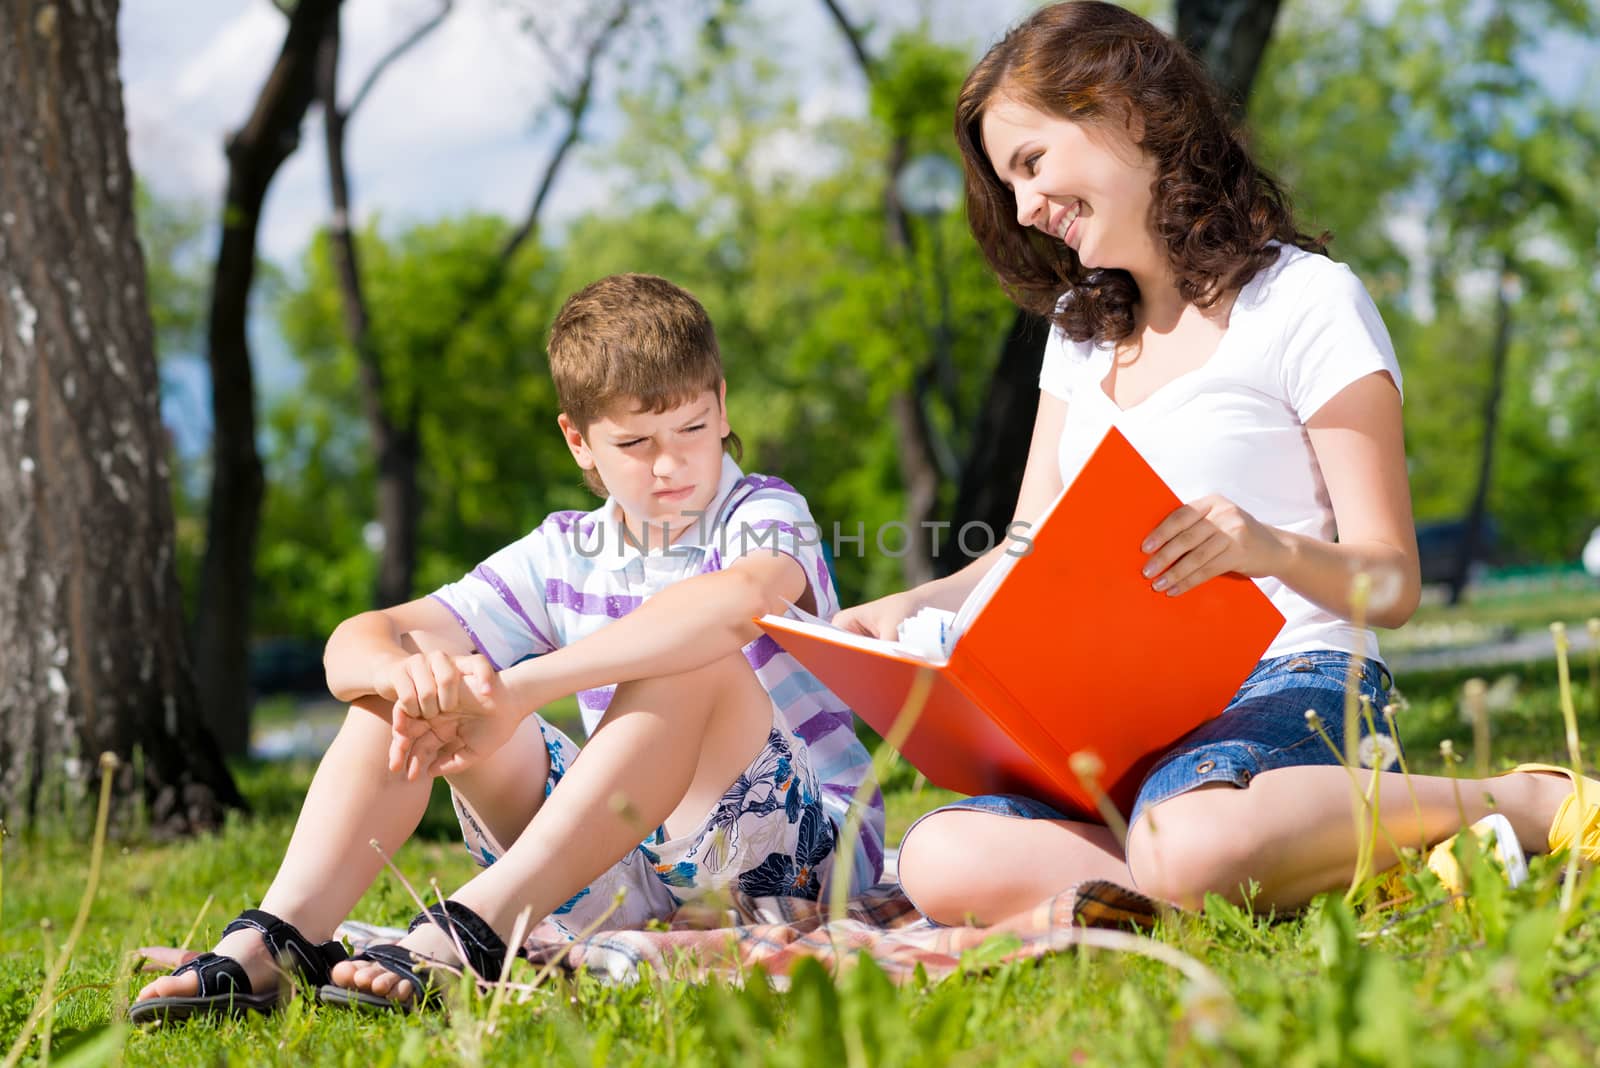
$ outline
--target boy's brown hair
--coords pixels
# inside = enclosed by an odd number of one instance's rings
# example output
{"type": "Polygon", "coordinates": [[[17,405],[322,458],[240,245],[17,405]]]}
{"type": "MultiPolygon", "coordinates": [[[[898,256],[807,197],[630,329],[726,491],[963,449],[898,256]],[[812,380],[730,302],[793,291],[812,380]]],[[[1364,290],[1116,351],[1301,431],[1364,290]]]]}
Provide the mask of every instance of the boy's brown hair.
{"type": "MultiPolygon", "coordinates": [[[[627,273],[604,277],[584,287],[565,301],[552,326],[548,346],[550,368],[560,408],[581,433],[620,402],[632,402],[633,411],[659,413],[687,402],[705,391],[716,392],[725,377],[713,324],[702,305],[692,294],[663,278],[649,274],[627,273]]],[[[723,438],[724,448],[738,460],[743,447],[735,433],[723,438]]],[[[596,471],[587,470],[584,481],[596,494],[607,495],[596,471]]]]}

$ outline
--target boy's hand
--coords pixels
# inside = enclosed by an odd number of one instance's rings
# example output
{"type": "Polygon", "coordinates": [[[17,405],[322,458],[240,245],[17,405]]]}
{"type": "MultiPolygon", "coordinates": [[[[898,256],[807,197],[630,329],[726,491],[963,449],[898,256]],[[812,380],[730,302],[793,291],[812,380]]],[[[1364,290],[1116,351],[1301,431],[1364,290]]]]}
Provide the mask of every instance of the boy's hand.
{"type": "Polygon", "coordinates": [[[409,714],[399,702],[395,705],[389,763],[392,771],[405,771],[408,779],[415,779],[424,772],[430,775],[447,775],[462,771],[496,751],[517,730],[521,717],[516,714],[510,694],[500,675],[482,655],[450,658],[460,682],[450,706],[427,719],[409,714]]]}
{"type": "Polygon", "coordinates": [[[432,719],[442,711],[454,710],[460,691],[462,675],[455,659],[441,651],[414,654],[385,664],[374,673],[373,692],[379,697],[392,702],[408,716],[420,719],[432,719]]]}

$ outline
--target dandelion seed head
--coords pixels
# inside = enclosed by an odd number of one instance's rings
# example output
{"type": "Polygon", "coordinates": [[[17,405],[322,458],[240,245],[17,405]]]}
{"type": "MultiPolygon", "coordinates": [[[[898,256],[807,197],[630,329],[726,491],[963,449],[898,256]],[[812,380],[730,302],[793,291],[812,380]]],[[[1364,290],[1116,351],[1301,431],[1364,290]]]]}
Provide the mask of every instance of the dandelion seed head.
{"type": "Polygon", "coordinates": [[[1357,751],[1360,764],[1368,769],[1384,770],[1397,763],[1399,756],[1399,747],[1391,735],[1379,732],[1367,735],[1360,740],[1357,751]]]}
{"type": "Polygon", "coordinates": [[[1367,586],[1365,600],[1365,606],[1368,612],[1384,612],[1397,605],[1404,590],[1405,582],[1400,568],[1393,566],[1379,566],[1370,571],[1357,576],[1358,583],[1365,577],[1367,586]]]}
{"type": "Polygon", "coordinates": [[[1104,771],[1104,763],[1095,752],[1085,750],[1081,750],[1072,754],[1069,760],[1069,766],[1073,773],[1081,779],[1097,779],[1104,771]]]}

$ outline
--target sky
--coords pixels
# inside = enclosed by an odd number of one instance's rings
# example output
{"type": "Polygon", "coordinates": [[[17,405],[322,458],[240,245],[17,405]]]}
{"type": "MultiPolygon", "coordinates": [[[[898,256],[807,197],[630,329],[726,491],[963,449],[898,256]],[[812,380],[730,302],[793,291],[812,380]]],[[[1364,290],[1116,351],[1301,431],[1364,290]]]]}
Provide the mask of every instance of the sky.
{"type": "MultiPolygon", "coordinates": [[[[475,211],[522,219],[561,126],[548,120],[551,88],[564,82],[543,48],[521,27],[524,14],[534,10],[551,27],[572,26],[586,9],[612,10],[606,0],[456,0],[453,11],[434,32],[388,70],[347,128],[346,153],[358,226],[377,215],[388,226],[475,211]]],[[[286,20],[269,0],[124,0],[120,17],[121,68],[132,161],[142,180],[162,198],[195,203],[214,218],[226,178],[225,140],[243,123],[281,47],[286,20]]],[[[841,34],[818,0],[750,0],[750,9],[786,48],[782,59],[804,92],[802,114],[811,120],[866,111],[865,85],[841,34]]],[[[320,115],[314,106],[303,126],[301,145],[276,174],[264,206],[258,240],[259,253],[294,275],[308,242],[330,213],[320,115]]],[[[895,30],[927,19],[936,37],[979,52],[1035,6],[1035,0],[841,0],[853,19],[873,22],[873,42],[881,46],[895,30]]],[[[438,0],[345,0],[342,11],[341,99],[348,103],[378,58],[439,9],[438,0]]],[[[648,61],[645,49],[682,54],[691,46],[692,20],[667,17],[661,34],[635,35],[626,41],[631,56],[608,52],[585,127],[586,143],[604,143],[621,126],[615,93],[624,59],[648,61]]],[[[625,208],[627,192],[590,152],[569,156],[545,206],[542,223],[553,230],[590,209],[625,208]]],[[[209,384],[200,360],[164,360],[164,416],[188,454],[203,449],[210,435],[209,384]]],[[[268,398],[296,388],[301,373],[267,315],[253,315],[251,333],[259,390],[268,398]]],[[[816,160],[803,143],[788,147],[796,168],[816,160]]],[[[655,0],[656,11],[673,11],[682,0],[655,0]]]]}
{"type": "MultiPolygon", "coordinates": [[[[427,218],[476,209],[521,218],[558,131],[557,124],[535,122],[554,82],[548,58],[519,25],[520,13],[536,8],[558,23],[604,0],[461,0],[439,29],[388,71],[348,129],[347,155],[360,217],[427,218]]],[[[245,119],[281,44],[285,19],[268,0],[125,0],[121,18],[122,64],[133,163],[142,178],[161,196],[217,203],[225,180],[224,138],[245,119]]],[[[790,49],[784,59],[807,89],[811,114],[865,111],[864,83],[820,0],[752,0],[752,9],[790,49]]],[[[264,212],[259,246],[267,258],[289,266],[329,211],[320,121],[314,110],[304,127],[302,145],[275,177],[264,212]]],[[[934,10],[935,36],[979,49],[1034,6],[1029,0],[991,0],[985,3],[843,0],[856,19],[873,18],[878,39],[934,10]]],[[[343,19],[342,95],[347,101],[379,55],[437,10],[435,0],[345,0],[343,19]]],[[[606,204],[618,191],[591,166],[563,171],[547,208],[554,223],[606,204]]],[[[617,116],[607,84],[615,86],[617,56],[609,56],[586,132],[602,140],[617,116]]],[[[688,47],[685,34],[673,35],[671,18],[661,48],[688,47]]],[[[663,11],[678,4],[657,0],[663,11]]]]}

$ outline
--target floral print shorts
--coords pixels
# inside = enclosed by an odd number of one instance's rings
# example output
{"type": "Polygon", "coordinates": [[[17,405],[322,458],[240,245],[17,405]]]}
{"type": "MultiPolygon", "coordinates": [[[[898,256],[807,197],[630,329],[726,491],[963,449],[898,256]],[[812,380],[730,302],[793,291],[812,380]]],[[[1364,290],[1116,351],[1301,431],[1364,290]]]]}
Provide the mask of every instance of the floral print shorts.
{"type": "MultiPolygon", "coordinates": [[[[719,892],[736,891],[747,895],[818,898],[832,866],[837,835],[835,823],[822,807],[818,783],[805,745],[788,735],[776,708],[766,744],[694,831],[678,838],[668,838],[663,825],[592,883],[576,894],[546,919],[572,939],[591,928],[628,929],[670,916],[681,904],[719,892]],[[621,890],[622,902],[607,915],[621,890]]],[[[505,852],[457,794],[452,797],[467,849],[481,866],[487,867],[505,852]]],[[[547,799],[581,752],[576,743],[541,718],[539,722],[551,768],[544,788],[547,799]]]]}

